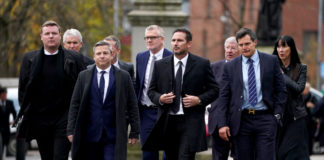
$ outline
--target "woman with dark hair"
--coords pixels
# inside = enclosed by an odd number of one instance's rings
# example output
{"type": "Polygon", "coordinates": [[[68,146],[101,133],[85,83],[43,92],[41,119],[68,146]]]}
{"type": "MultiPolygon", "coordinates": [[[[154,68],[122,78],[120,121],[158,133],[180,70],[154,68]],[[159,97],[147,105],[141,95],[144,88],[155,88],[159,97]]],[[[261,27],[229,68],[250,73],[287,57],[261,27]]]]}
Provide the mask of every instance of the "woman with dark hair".
{"type": "Polygon", "coordinates": [[[284,75],[284,77],[288,94],[285,108],[284,109],[284,114],[282,119],[283,124],[278,133],[278,153],[277,151],[278,160],[309,160],[308,145],[308,135],[306,119],[307,114],[306,109],[303,105],[302,93],[305,87],[306,79],[307,67],[305,64],[301,64],[294,41],[292,37],[287,35],[285,35],[280,37],[278,41],[275,44],[273,55],[277,56],[279,60],[281,69],[284,75]]]}

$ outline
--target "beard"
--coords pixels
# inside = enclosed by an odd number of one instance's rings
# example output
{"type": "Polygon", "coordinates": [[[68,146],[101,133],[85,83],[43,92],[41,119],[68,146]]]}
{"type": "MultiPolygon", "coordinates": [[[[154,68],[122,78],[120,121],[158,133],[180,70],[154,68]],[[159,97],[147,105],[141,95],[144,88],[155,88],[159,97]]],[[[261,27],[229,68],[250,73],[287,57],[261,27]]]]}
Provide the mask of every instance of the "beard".
{"type": "Polygon", "coordinates": [[[183,55],[187,53],[187,50],[181,50],[178,52],[173,51],[175,55],[183,55]]]}

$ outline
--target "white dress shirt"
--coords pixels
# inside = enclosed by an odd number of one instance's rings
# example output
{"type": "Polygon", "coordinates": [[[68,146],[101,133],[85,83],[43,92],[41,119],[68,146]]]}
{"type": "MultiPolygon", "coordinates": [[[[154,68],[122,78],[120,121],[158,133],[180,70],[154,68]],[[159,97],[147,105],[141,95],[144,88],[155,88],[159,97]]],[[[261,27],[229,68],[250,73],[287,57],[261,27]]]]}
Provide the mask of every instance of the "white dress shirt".
{"type": "Polygon", "coordinates": [[[109,67],[104,70],[100,69],[101,68],[96,67],[97,71],[97,80],[98,88],[100,88],[100,81],[101,75],[101,71],[106,71],[106,73],[104,75],[105,84],[104,88],[104,92],[103,103],[105,100],[109,84],[109,75],[111,67],[110,65],[109,67]]]}
{"type": "Polygon", "coordinates": [[[163,53],[164,49],[163,47],[160,51],[155,54],[153,54],[150,50],[150,55],[147,65],[145,73],[145,77],[144,81],[143,92],[141,99],[141,103],[142,105],[151,106],[156,104],[153,104],[151,100],[149,98],[147,94],[150,82],[149,81],[151,64],[153,59],[153,55],[154,57],[155,55],[156,59],[155,61],[159,60],[163,58],[163,53]]]}
{"type": "MultiPolygon", "coordinates": [[[[177,73],[179,67],[179,63],[177,62],[181,61],[182,63],[182,81],[181,86],[183,83],[183,78],[187,62],[188,58],[188,53],[185,57],[180,60],[178,59],[174,56],[174,77],[176,77],[176,73],[177,73]]],[[[176,113],[174,113],[170,110],[169,114],[174,115],[180,115],[184,114],[183,110],[182,97],[180,97],[180,107],[178,112],[176,113]]]]}

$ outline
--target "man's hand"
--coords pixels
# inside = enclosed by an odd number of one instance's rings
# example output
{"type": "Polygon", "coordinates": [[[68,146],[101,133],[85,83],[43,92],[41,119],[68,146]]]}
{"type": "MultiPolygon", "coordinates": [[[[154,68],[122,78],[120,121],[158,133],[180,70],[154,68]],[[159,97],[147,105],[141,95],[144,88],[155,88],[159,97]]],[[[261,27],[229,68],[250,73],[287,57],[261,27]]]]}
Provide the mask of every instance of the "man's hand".
{"type": "Polygon", "coordinates": [[[69,135],[68,137],[67,135],[68,140],[72,143],[73,139],[73,135],[69,135]]]}
{"type": "Polygon", "coordinates": [[[199,97],[185,94],[185,97],[182,98],[182,101],[184,105],[184,107],[190,107],[198,105],[200,101],[199,97]]]}
{"type": "Polygon", "coordinates": [[[219,135],[223,140],[228,141],[229,141],[229,137],[232,136],[230,134],[230,130],[228,126],[225,126],[219,129],[219,135]]]}
{"type": "Polygon", "coordinates": [[[171,93],[163,94],[160,96],[160,103],[167,104],[169,104],[173,103],[173,99],[175,98],[175,94],[174,96],[173,92],[169,92],[171,93]]]}
{"type": "Polygon", "coordinates": [[[134,138],[130,138],[128,141],[128,142],[130,145],[134,145],[137,141],[139,139],[134,138]]]}
{"type": "Polygon", "coordinates": [[[307,102],[306,105],[307,108],[314,108],[315,107],[314,103],[311,102],[307,102]]]}

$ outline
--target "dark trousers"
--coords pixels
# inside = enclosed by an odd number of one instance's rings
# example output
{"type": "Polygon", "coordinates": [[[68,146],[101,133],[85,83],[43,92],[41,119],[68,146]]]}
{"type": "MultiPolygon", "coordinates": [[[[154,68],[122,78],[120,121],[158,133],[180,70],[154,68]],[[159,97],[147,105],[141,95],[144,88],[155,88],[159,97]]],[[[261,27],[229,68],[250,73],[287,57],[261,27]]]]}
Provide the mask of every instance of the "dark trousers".
{"type": "Polygon", "coordinates": [[[212,144],[213,142],[212,149],[212,160],[227,160],[229,155],[230,145],[230,143],[229,142],[224,140],[221,138],[220,137],[218,131],[215,131],[212,135],[212,144]]]}
{"type": "Polygon", "coordinates": [[[280,135],[279,139],[280,139],[279,143],[278,156],[278,160],[308,160],[309,158],[308,145],[308,132],[307,127],[306,118],[301,118],[297,120],[292,120],[288,122],[284,123],[284,125],[280,132],[279,130],[280,135]]]}
{"type": "Polygon", "coordinates": [[[268,113],[260,114],[249,114],[243,112],[241,118],[239,133],[234,138],[233,136],[233,141],[235,149],[235,153],[237,156],[238,160],[275,160],[275,141],[277,126],[276,118],[272,114],[268,113]]]}
{"type": "Polygon", "coordinates": [[[41,121],[39,118],[39,121],[34,121],[32,128],[34,135],[38,145],[39,150],[41,157],[42,160],[68,160],[69,152],[71,147],[71,143],[68,140],[66,134],[66,120],[63,118],[62,118],[54,123],[50,123],[46,121],[41,121]]]}
{"type": "Polygon", "coordinates": [[[42,160],[68,160],[69,151],[70,151],[71,144],[68,140],[66,136],[57,136],[55,132],[54,133],[50,133],[47,135],[42,136],[38,136],[36,139],[41,157],[42,160]]]}
{"type": "MultiPolygon", "coordinates": [[[[152,130],[155,124],[157,119],[157,115],[158,109],[153,107],[149,107],[141,105],[139,105],[140,111],[140,133],[140,140],[142,147],[144,144],[144,143],[152,130]]],[[[145,160],[158,160],[159,158],[159,152],[157,151],[143,151],[142,154],[142,159],[145,160]]]]}
{"type": "Polygon", "coordinates": [[[86,147],[87,156],[87,160],[114,160],[115,154],[115,142],[110,142],[107,138],[106,133],[103,129],[102,135],[99,141],[100,142],[87,142],[86,147]]]}
{"type": "Polygon", "coordinates": [[[167,130],[166,151],[165,149],[166,159],[169,160],[194,160],[195,158],[195,152],[190,152],[187,146],[189,146],[186,144],[191,143],[186,140],[188,140],[187,136],[191,133],[187,133],[185,125],[185,120],[183,115],[169,115],[167,130]]]}
{"type": "Polygon", "coordinates": [[[4,142],[1,130],[0,131],[0,160],[4,159],[3,158],[3,153],[4,155],[3,151],[4,153],[4,145],[5,147],[4,142]]]}
{"type": "Polygon", "coordinates": [[[16,138],[16,160],[25,160],[25,155],[27,151],[27,148],[28,144],[24,138],[16,138]]]}

